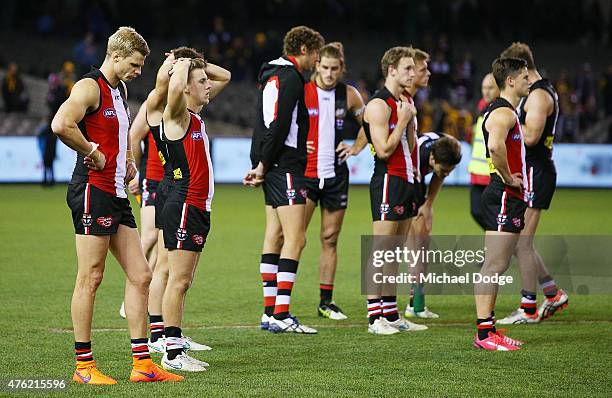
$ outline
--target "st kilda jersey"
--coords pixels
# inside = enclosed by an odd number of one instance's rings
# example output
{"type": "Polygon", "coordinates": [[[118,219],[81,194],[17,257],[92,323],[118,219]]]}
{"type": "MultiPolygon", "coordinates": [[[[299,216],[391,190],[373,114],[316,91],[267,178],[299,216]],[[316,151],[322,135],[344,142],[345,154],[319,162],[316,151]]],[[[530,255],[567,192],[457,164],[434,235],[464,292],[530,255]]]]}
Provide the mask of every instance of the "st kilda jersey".
{"type": "Polygon", "coordinates": [[[423,134],[418,137],[417,144],[417,150],[419,154],[419,161],[418,163],[420,167],[419,172],[422,181],[424,182],[426,176],[433,171],[432,167],[430,165],[429,161],[430,155],[432,151],[433,145],[436,141],[445,136],[445,134],[441,133],[428,132],[423,134]]]}
{"type": "MultiPolygon", "coordinates": [[[[487,120],[493,111],[499,108],[506,107],[511,109],[516,118],[514,126],[508,131],[505,142],[509,170],[511,174],[521,173],[523,181],[523,186],[527,188],[527,176],[525,158],[525,149],[522,130],[518,117],[514,108],[505,98],[498,97],[489,105],[485,112],[482,127],[485,143],[487,161],[489,165],[490,174],[496,174],[497,171],[491,159],[488,147],[489,133],[486,127],[487,120]]],[[[525,200],[525,194],[518,189],[505,186],[505,192],[522,200],[525,200]]]]}
{"type": "Polygon", "coordinates": [[[198,208],[203,211],[211,211],[211,204],[214,193],[214,182],[213,169],[210,154],[209,142],[204,123],[200,116],[190,111],[190,124],[184,137],[178,140],[170,140],[165,136],[162,122],[161,127],[161,138],[167,145],[168,153],[173,169],[174,190],[168,201],[175,199],[198,208]]]}
{"type": "Polygon", "coordinates": [[[149,125],[147,121],[150,130],[149,135],[153,138],[156,150],[159,163],[163,169],[163,178],[159,178],[170,181],[173,181],[173,168],[170,159],[168,151],[168,143],[163,140],[161,136],[161,130],[160,125],[154,126],[149,125]]]}
{"type": "MultiPolygon", "coordinates": [[[[548,79],[541,79],[531,85],[530,89],[530,93],[537,89],[541,89],[545,91],[552,97],[554,105],[553,111],[546,119],[545,127],[539,140],[535,146],[526,148],[526,160],[528,164],[535,162],[545,162],[554,165],[552,158],[553,143],[555,135],[555,131],[559,113],[559,102],[558,95],[554,87],[548,79]]],[[[524,97],[520,102],[518,108],[519,120],[521,125],[525,125],[526,116],[525,105],[528,97],[524,97]]]]}
{"type": "MultiPolygon", "coordinates": [[[[164,169],[162,165],[154,134],[150,128],[144,143],[144,155],[141,159],[140,173],[148,180],[161,181],[164,174],[164,169]]],[[[158,126],[156,130],[160,130],[158,126]]]]}
{"type": "Polygon", "coordinates": [[[89,183],[99,189],[116,197],[127,198],[125,189],[126,161],[128,138],[128,132],[130,125],[130,117],[129,110],[126,100],[126,90],[123,82],[119,83],[117,87],[112,87],[103,74],[97,69],[92,69],[92,71],[84,75],[81,79],[92,79],[98,84],[100,95],[98,108],[87,113],[78,125],[86,140],[99,144],[99,150],[104,154],[106,161],[105,166],[102,171],[91,170],[83,164],[84,156],[78,152],[75,167],[72,176],[71,183],[89,183]]]}
{"type": "Polygon", "coordinates": [[[250,154],[253,169],[257,166],[260,161],[269,169],[277,167],[284,171],[303,175],[306,163],[306,141],[309,123],[307,110],[304,101],[304,79],[293,57],[282,57],[273,61],[263,64],[259,74],[258,81],[260,89],[258,96],[256,118],[250,154]]]}
{"type": "MultiPolygon", "coordinates": [[[[374,174],[379,175],[387,174],[399,177],[411,183],[415,182],[414,181],[413,164],[411,158],[407,136],[405,130],[395,150],[387,160],[380,159],[374,152],[375,163],[374,174]]],[[[400,101],[393,96],[385,86],[375,94],[370,100],[378,98],[383,100],[391,110],[388,125],[389,134],[391,134],[395,128],[398,120],[397,113],[397,106],[400,101]]],[[[368,142],[372,144],[369,124],[364,120],[363,126],[368,142]]]]}
{"type": "Polygon", "coordinates": [[[340,162],[336,149],[343,137],[344,120],[347,113],[347,86],[343,83],[338,83],[332,90],[325,90],[317,86],[315,82],[309,82],[304,86],[305,96],[305,101],[309,117],[309,127],[307,141],[313,141],[314,151],[307,154],[307,159],[305,177],[317,179],[334,177],[348,172],[347,162],[340,162]]]}

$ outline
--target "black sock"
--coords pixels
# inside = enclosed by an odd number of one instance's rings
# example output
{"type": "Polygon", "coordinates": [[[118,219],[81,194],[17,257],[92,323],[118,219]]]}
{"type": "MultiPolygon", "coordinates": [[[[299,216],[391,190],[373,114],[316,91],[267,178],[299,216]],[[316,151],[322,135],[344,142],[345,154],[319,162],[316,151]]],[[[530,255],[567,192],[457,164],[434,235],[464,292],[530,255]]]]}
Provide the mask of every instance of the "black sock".
{"type": "Polygon", "coordinates": [[[381,302],[379,298],[375,299],[368,299],[367,301],[368,315],[369,324],[373,324],[375,320],[380,318],[381,316],[381,302]]]}
{"type": "Polygon", "coordinates": [[[332,302],[333,292],[333,284],[326,284],[320,283],[320,306],[327,305],[332,302]]]}
{"type": "Polygon", "coordinates": [[[173,360],[177,356],[183,352],[182,339],[182,332],[181,328],[172,326],[165,327],[166,345],[166,351],[169,360],[173,360]]]}
{"type": "Polygon", "coordinates": [[[77,363],[81,363],[93,360],[93,357],[91,345],[91,341],[87,342],[75,342],[75,351],[77,363]]]}
{"type": "Polygon", "coordinates": [[[279,260],[277,279],[277,293],[273,317],[278,320],[283,320],[289,317],[290,313],[290,299],[299,263],[297,260],[281,258],[279,260]]]}
{"type": "Polygon", "coordinates": [[[149,315],[151,336],[150,339],[151,342],[156,342],[159,338],[163,337],[164,332],[164,328],[163,319],[162,315],[149,315]]]}
{"type": "Polygon", "coordinates": [[[492,317],[489,317],[485,319],[477,319],[477,323],[478,337],[479,340],[483,340],[487,338],[490,332],[494,333],[496,332],[495,323],[492,317]]]}
{"type": "Polygon", "coordinates": [[[382,304],[382,313],[383,317],[387,319],[390,322],[394,322],[399,319],[399,315],[397,307],[397,296],[384,296],[381,298],[382,304]]]}
{"type": "Polygon", "coordinates": [[[526,314],[533,315],[536,313],[537,308],[536,293],[523,290],[521,290],[521,295],[522,295],[520,308],[523,309],[526,314]]]}

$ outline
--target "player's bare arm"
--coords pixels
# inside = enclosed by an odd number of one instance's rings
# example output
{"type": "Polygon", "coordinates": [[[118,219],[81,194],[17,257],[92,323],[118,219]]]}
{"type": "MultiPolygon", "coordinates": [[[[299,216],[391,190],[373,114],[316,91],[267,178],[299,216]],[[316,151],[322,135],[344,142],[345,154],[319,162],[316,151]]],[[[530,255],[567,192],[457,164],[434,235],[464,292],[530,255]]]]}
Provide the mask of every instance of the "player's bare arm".
{"type": "Polygon", "coordinates": [[[167,101],[168,95],[168,87],[170,78],[169,74],[175,61],[174,54],[171,52],[166,54],[166,58],[159,69],[157,74],[155,87],[148,96],[146,102],[146,110],[147,112],[146,117],[151,124],[152,125],[157,125],[161,120],[163,111],[167,101]]]}
{"type": "Polygon", "coordinates": [[[529,147],[535,146],[539,141],[544,130],[547,118],[554,111],[554,102],[550,95],[543,89],[537,89],[528,95],[525,105],[526,117],[525,124],[522,128],[524,136],[525,145],[529,147]]]}
{"type": "Polygon", "coordinates": [[[94,80],[90,79],[84,79],[77,82],[74,86],[68,99],[63,103],[54,117],[51,126],[54,133],[59,137],[61,141],[72,149],[85,156],[85,163],[87,167],[96,170],[102,170],[105,165],[105,156],[95,143],[88,142],[78,127],[78,124],[83,118],[87,112],[98,108],[100,94],[98,86],[94,80]]]}
{"type": "MultiPolygon", "coordinates": [[[[358,133],[356,140],[352,146],[350,146],[341,141],[336,149],[336,151],[341,161],[345,161],[349,157],[358,155],[367,144],[367,139],[363,127],[361,127],[358,133]]],[[[347,106],[349,111],[354,115],[355,119],[359,124],[361,126],[363,122],[363,116],[365,109],[364,101],[357,89],[353,86],[347,85],[347,106]]]]}
{"type": "Polygon", "coordinates": [[[184,136],[189,124],[189,114],[187,109],[186,100],[184,92],[187,86],[189,70],[191,63],[191,59],[185,58],[180,58],[174,65],[171,71],[171,75],[169,83],[167,104],[164,110],[163,115],[164,133],[169,140],[178,140],[184,136]]]}
{"type": "Polygon", "coordinates": [[[409,109],[407,102],[401,101],[397,106],[397,113],[398,121],[393,131],[389,133],[388,123],[391,111],[382,99],[374,99],[367,105],[364,117],[370,124],[370,132],[372,141],[377,157],[384,160],[388,159],[393,153],[400,142],[402,134],[405,134],[405,129],[412,115],[409,109]]]}
{"type": "Polygon", "coordinates": [[[505,184],[522,190],[522,179],[520,173],[511,174],[507,159],[507,149],[505,143],[506,138],[508,133],[512,128],[516,122],[516,115],[509,108],[498,108],[493,111],[486,122],[486,128],[489,132],[488,147],[493,164],[505,184]]]}
{"type": "Polygon", "coordinates": [[[219,66],[208,62],[205,71],[211,83],[210,99],[212,99],[218,95],[229,83],[231,79],[231,75],[230,71],[219,66]]]}

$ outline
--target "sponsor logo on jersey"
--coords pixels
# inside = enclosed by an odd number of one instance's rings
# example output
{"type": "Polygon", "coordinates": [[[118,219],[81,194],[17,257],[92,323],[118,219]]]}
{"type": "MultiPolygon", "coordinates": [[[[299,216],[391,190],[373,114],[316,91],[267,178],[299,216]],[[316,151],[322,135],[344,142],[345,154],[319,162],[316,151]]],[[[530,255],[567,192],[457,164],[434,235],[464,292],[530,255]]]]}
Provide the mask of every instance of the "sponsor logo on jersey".
{"type": "Polygon", "coordinates": [[[520,133],[514,133],[512,136],[512,140],[515,141],[520,141],[521,137],[520,133]]]}
{"type": "Polygon", "coordinates": [[[286,195],[288,200],[294,200],[296,197],[296,193],[295,189],[287,189],[286,191],[286,195]]]}
{"type": "Polygon", "coordinates": [[[403,215],[405,211],[405,207],[402,205],[397,205],[393,207],[393,212],[399,215],[403,215]]]}
{"type": "Polygon", "coordinates": [[[533,191],[526,191],[525,194],[525,199],[528,201],[533,201],[535,198],[535,192],[533,191]]]}
{"type": "Polygon", "coordinates": [[[342,118],[336,118],[336,124],[335,122],[336,128],[336,129],[341,130],[343,129],[344,125],[344,119],[342,118]]]}
{"type": "Polygon", "coordinates": [[[499,225],[503,225],[505,224],[507,220],[507,216],[503,214],[501,214],[497,216],[497,224],[499,225]]]}
{"type": "Polygon", "coordinates": [[[389,126],[390,133],[395,129],[396,125],[395,123],[390,123],[389,126]]]}
{"type": "Polygon", "coordinates": [[[187,235],[187,230],[183,228],[178,228],[176,234],[176,236],[179,241],[183,241],[186,239],[187,235]]]}
{"type": "Polygon", "coordinates": [[[202,235],[193,235],[192,238],[193,242],[198,245],[202,245],[204,243],[204,239],[202,235]]]}
{"type": "Polygon", "coordinates": [[[192,140],[202,140],[203,138],[201,131],[193,131],[191,134],[192,140]]]}
{"type": "Polygon", "coordinates": [[[105,117],[111,119],[109,118],[113,118],[116,117],[116,113],[115,109],[111,108],[108,108],[103,111],[104,118],[105,117]]]}
{"type": "Polygon", "coordinates": [[[346,114],[346,110],[343,108],[338,108],[337,110],[336,108],[335,114],[336,118],[344,118],[346,114]]]}
{"type": "Polygon", "coordinates": [[[380,213],[383,214],[388,214],[390,210],[390,207],[388,203],[381,203],[380,208],[380,213]]]}
{"type": "Polygon", "coordinates": [[[162,152],[160,151],[158,151],[158,155],[162,165],[163,167],[166,163],[166,160],[162,152]]]}
{"type": "Polygon", "coordinates": [[[99,225],[105,228],[107,228],[111,226],[112,224],[112,217],[108,216],[97,217],[96,221],[99,225]]]}
{"type": "Polygon", "coordinates": [[[142,202],[146,202],[149,198],[150,194],[148,190],[144,190],[142,194],[142,202]]]}
{"type": "Polygon", "coordinates": [[[317,116],[319,115],[319,111],[318,108],[308,108],[308,112],[309,116],[317,116]]]}
{"type": "Polygon", "coordinates": [[[82,223],[84,227],[91,227],[92,223],[92,218],[91,214],[87,213],[84,213],[82,216],[82,223]]]}
{"type": "Polygon", "coordinates": [[[178,168],[173,170],[173,176],[174,180],[178,180],[182,179],[182,172],[180,168],[178,168]]]}

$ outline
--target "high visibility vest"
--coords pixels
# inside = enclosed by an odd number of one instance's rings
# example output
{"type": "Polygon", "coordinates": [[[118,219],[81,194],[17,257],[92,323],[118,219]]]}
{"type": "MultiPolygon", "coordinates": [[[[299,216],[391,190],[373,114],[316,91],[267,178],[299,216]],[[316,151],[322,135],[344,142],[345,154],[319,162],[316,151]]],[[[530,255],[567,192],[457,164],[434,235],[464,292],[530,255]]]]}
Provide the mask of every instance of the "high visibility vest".
{"type": "Polygon", "coordinates": [[[468,167],[468,171],[472,174],[487,176],[489,176],[489,167],[487,163],[484,138],[482,130],[482,125],[485,118],[481,115],[477,120],[474,126],[473,130],[472,153],[471,160],[468,167]]]}

